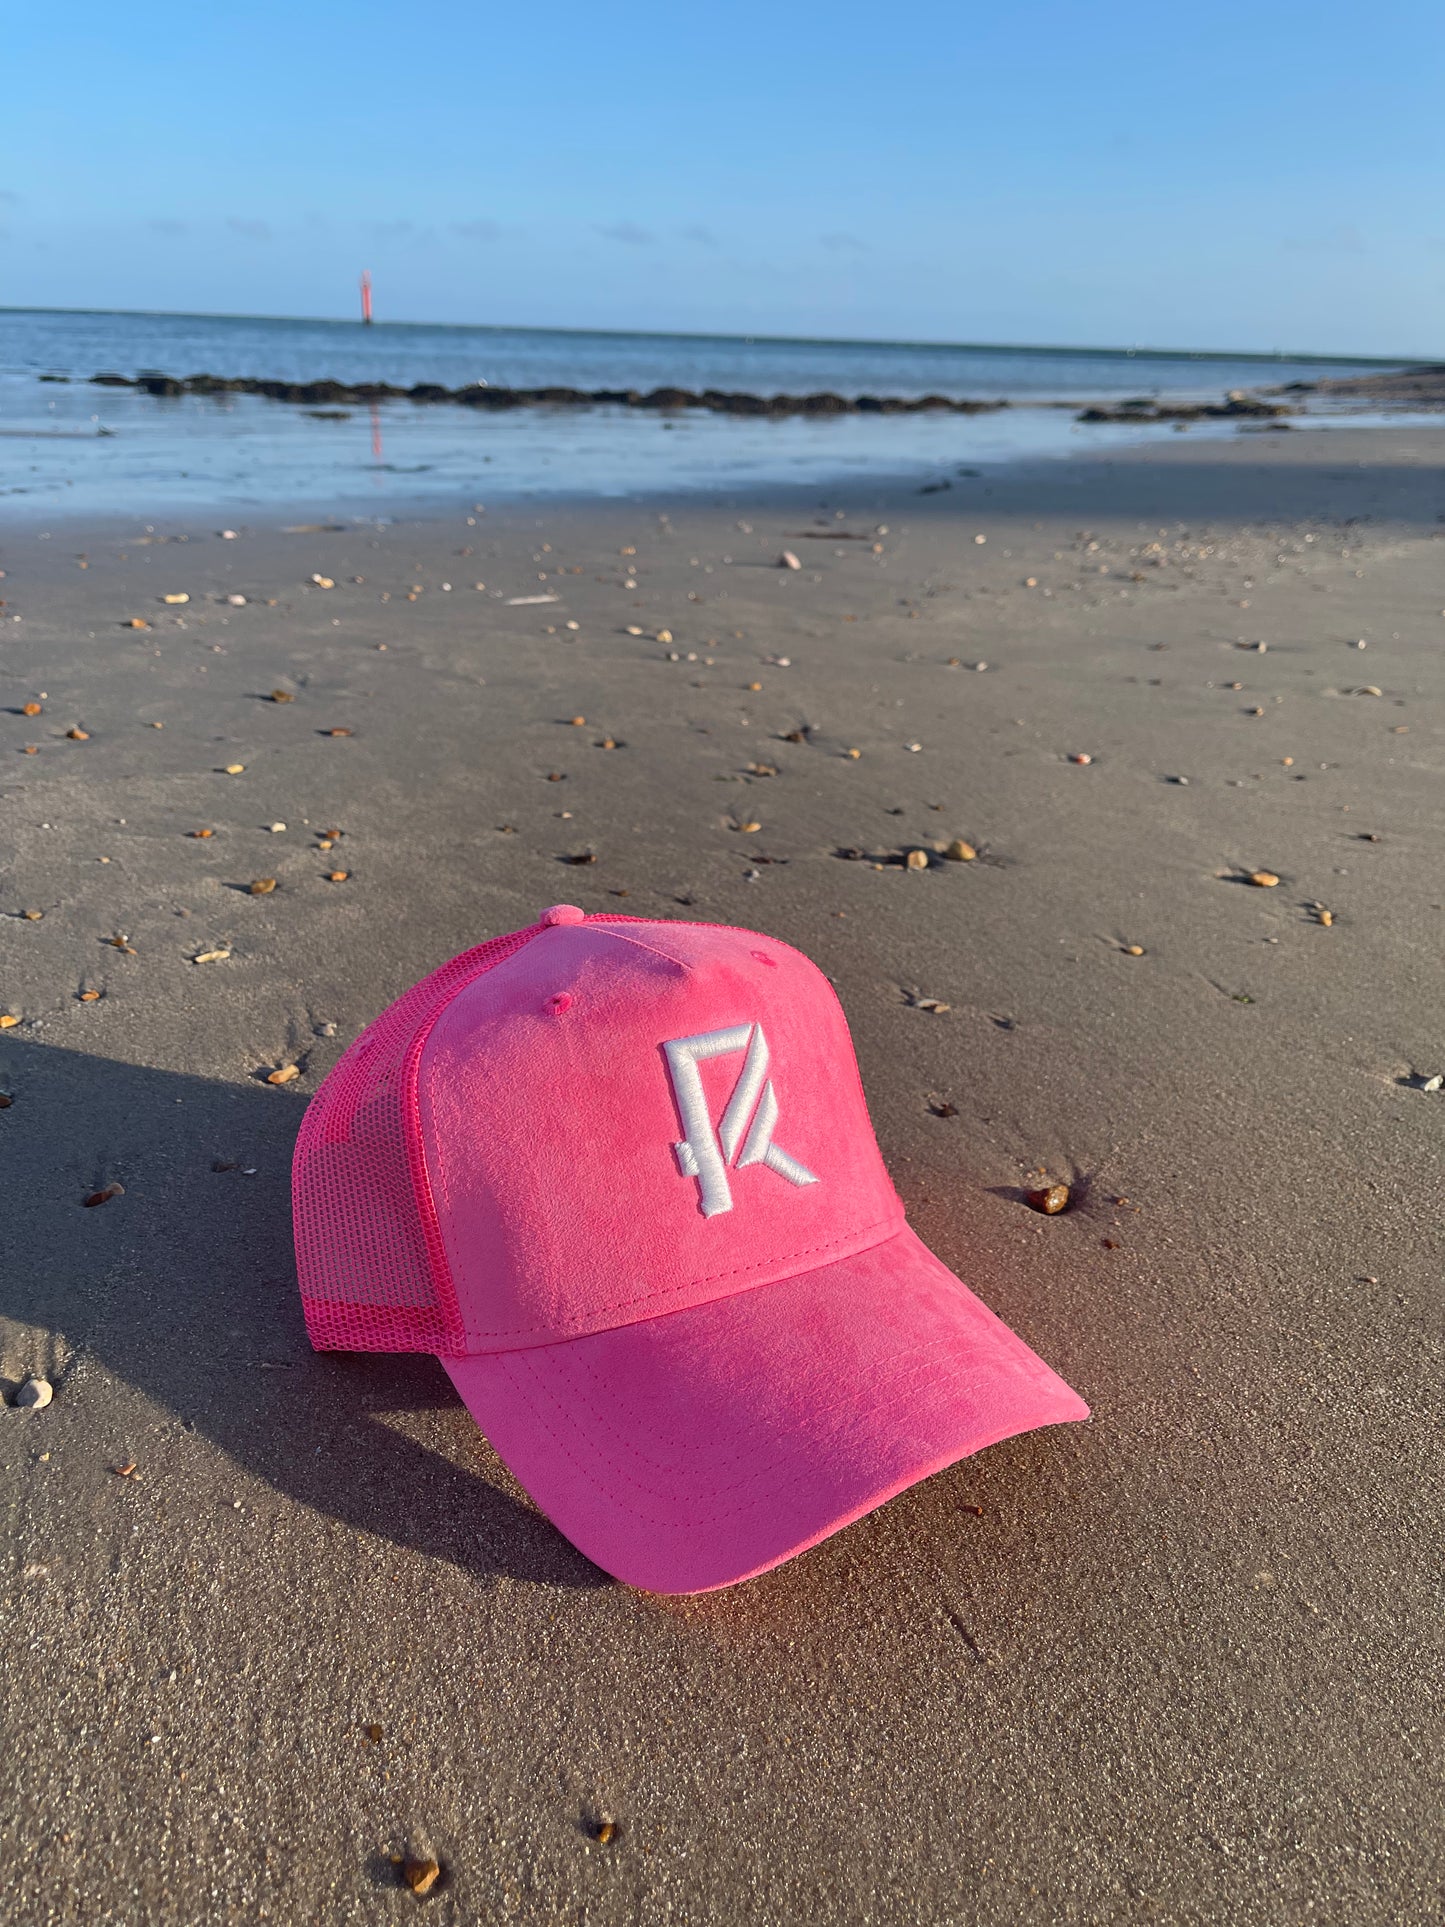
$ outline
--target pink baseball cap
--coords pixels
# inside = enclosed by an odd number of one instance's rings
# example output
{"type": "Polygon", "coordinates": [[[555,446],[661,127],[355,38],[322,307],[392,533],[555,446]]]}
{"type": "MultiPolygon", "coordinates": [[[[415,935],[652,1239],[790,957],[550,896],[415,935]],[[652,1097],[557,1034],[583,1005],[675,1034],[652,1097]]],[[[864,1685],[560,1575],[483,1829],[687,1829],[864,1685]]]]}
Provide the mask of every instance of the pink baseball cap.
{"type": "Polygon", "coordinates": [[[316,1349],[434,1352],[481,1429],[544,1513],[593,1561],[631,1586],[670,1594],[712,1590],[769,1570],[937,1470],[996,1441],[1042,1425],[1088,1417],[1088,1407],[909,1231],[874,1138],[843,1012],[828,980],[804,955],[773,939],[728,926],[598,915],[558,905],[529,928],[470,949],[408,991],[359,1036],[327,1077],[303,1118],[292,1175],[298,1271],[308,1331],[316,1349]]]}

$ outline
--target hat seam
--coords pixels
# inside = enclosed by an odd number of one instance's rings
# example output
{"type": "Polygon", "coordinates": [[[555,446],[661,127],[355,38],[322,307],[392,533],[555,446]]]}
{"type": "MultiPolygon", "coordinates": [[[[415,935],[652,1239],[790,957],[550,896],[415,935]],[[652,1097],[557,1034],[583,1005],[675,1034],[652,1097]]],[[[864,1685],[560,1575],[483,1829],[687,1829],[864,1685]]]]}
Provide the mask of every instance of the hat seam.
{"type": "MultiPolygon", "coordinates": [[[[627,1309],[655,1298],[671,1296],[748,1272],[762,1270],[779,1261],[768,1259],[730,1268],[701,1278],[691,1279],[606,1306],[596,1308],[596,1316],[627,1309]]],[[[896,1224],[898,1230],[904,1229],[905,1221],[901,1210],[897,1213],[865,1225],[828,1242],[793,1253],[780,1262],[788,1265],[853,1242],[884,1225],[896,1224]]],[[[591,1326],[563,1330],[545,1327],[524,1326],[511,1329],[479,1329],[467,1335],[479,1338],[519,1337],[539,1332],[550,1332],[554,1335],[547,1341],[557,1343],[594,1334],[591,1326]]],[[[445,1208],[450,1215],[451,1208],[445,1170],[440,1168],[436,1175],[445,1208]]],[[[855,1251],[873,1247],[854,1246],[855,1251]]],[[[782,1282],[784,1277],[780,1277],[770,1282],[782,1282]]],[[[886,1242],[881,1238],[874,1243],[886,1242]]]]}

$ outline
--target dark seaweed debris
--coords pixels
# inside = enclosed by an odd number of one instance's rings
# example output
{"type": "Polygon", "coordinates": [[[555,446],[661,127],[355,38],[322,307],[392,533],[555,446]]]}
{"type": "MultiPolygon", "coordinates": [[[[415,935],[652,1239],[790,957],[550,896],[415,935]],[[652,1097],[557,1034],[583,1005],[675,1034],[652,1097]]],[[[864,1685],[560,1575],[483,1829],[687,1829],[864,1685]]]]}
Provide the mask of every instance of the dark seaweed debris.
{"type": "Polygon", "coordinates": [[[1241,418],[1272,418],[1295,412],[1287,405],[1263,400],[1235,389],[1220,403],[1163,403],[1152,397],[1133,398],[1112,406],[1090,406],[1075,418],[1082,423],[1149,423],[1241,418]]]}
{"type": "Polygon", "coordinates": [[[532,406],[575,407],[607,405],[662,412],[696,409],[722,414],[761,417],[903,414],[933,411],[973,414],[1006,408],[1008,401],[957,399],[931,393],[920,398],[863,396],[849,398],[828,391],[801,396],[782,394],[769,396],[711,389],[699,392],[679,388],[582,390],[570,387],[512,388],[477,383],[453,390],[432,382],[403,387],[377,382],[346,384],[330,380],[298,382],[200,374],[182,378],[148,372],[133,378],[105,371],[90,378],[93,385],[134,388],[157,397],[244,394],[311,407],[384,401],[410,401],[417,404],[450,403],[494,412],[532,406]]]}

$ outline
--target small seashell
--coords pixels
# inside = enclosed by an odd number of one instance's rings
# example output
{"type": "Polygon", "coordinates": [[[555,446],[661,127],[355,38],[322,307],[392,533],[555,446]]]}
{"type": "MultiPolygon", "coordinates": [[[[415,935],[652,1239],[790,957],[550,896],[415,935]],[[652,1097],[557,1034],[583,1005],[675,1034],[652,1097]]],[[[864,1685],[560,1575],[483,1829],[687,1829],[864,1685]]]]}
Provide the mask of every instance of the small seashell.
{"type": "Polygon", "coordinates": [[[1124,947],[1125,954],[1134,957],[1142,956],[1146,954],[1142,946],[1135,944],[1131,944],[1124,947]]]}
{"type": "Polygon", "coordinates": [[[1076,752],[1069,755],[1069,761],[1074,764],[1083,766],[1091,764],[1093,760],[1092,754],[1085,752],[1076,752]]]}
{"type": "Polygon", "coordinates": [[[1070,1200],[1070,1189],[1061,1182],[1031,1189],[1026,1193],[1027,1201],[1033,1209],[1045,1215],[1057,1215],[1065,1210],[1070,1200]]]}
{"type": "Polygon", "coordinates": [[[89,741],[89,732],[77,726],[70,729],[66,732],[68,739],[78,741],[89,741]]]}
{"type": "Polygon", "coordinates": [[[15,1395],[14,1406],[19,1409],[39,1410],[49,1406],[53,1398],[53,1388],[50,1382],[43,1377],[31,1376],[24,1382],[15,1395]]]}
{"type": "Polygon", "coordinates": [[[334,579],[314,572],[309,579],[315,585],[324,589],[330,589],[334,587],[334,579]]]}
{"type": "Polygon", "coordinates": [[[779,560],[779,566],[790,571],[796,571],[801,570],[802,564],[796,555],[792,551],[784,550],[781,554],[779,560]]]}
{"type": "Polygon", "coordinates": [[[293,702],[295,698],[293,693],[281,688],[277,688],[270,691],[269,698],[273,703],[282,704],[293,702]]]}
{"type": "Polygon", "coordinates": [[[165,594],[162,600],[168,605],[181,605],[188,604],[190,600],[189,594],[185,592],[178,592],[165,594]]]}
{"type": "Polygon", "coordinates": [[[905,859],[906,867],[910,870],[923,870],[929,867],[929,858],[927,852],[921,849],[913,849],[908,851],[905,859]]]}
{"type": "Polygon", "coordinates": [[[249,895],[261,895],[273,893],[277,887],[277,879],[273,877],[259,877],[251,881],[247,887],[249,895]]]}
{"type": "Polygon", "coordinates": [[[943,853],[946,859],[953,861],[966,862],[975,860],[977,856],[977,849],[963,838],[954,838],[946,847],[943,853]]]}
{"type": "Polygon", "coordinates": [[[268,1073],[265,1081],[273,1085],[282,1085],[294,1080],[300,1075],[299,1068],[294,1064],[286,1064],[275,1069],[268,1073]]]}
{"type": "Polygon", "coordinates": [[[1279,876],[1266,870],[1259,870],[1250,874],[1248,878],[1249,883],[1257,887],[1266,888],[1276,887],[1280,881],[1279,876]]]}

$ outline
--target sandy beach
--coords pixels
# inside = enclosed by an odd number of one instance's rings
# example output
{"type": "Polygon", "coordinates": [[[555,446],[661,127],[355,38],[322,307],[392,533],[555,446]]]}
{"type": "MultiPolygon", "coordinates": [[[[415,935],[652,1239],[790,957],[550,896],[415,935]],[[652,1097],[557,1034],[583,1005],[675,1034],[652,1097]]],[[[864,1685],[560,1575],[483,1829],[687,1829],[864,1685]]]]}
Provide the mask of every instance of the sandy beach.
{"type": "Polygon", "coordinates": [[[373,527],[319,514],[16,524],[0,544],[0,945],[4,1395],[41,1373],[54,1403],[0,1415],[8,1496],[1,1828],[15,1919],[38,1923],[486,1921],[969,1927],[1423,1921],[1441,1882],[1438,1592],[1442,999],[1441,777],[1445,762],[1445,428],[1257,431],[881,485],[447,511],[373,527]],[[429,1358],[312,1354],[302,1325],[290,1245],[289,1155],[304,1104],[350,1038],[419,975],[553,903],[752,926],[801,947],[833,977],[849,1017],[879,1141],[915,1228],[1093,1406],[1093,1420],[993,1446],[761,1580],[695,1600],[630,1594],[587,1563],[531,1508],[429,1358]],[[1022,1197],[1040,1171],[1072,1185],[1071,1209],[1044,1219],[1022,1197]],[[424,1903],[399,1885],[395,1857],[423,1854],[443,1869],[424,1903]]]}

